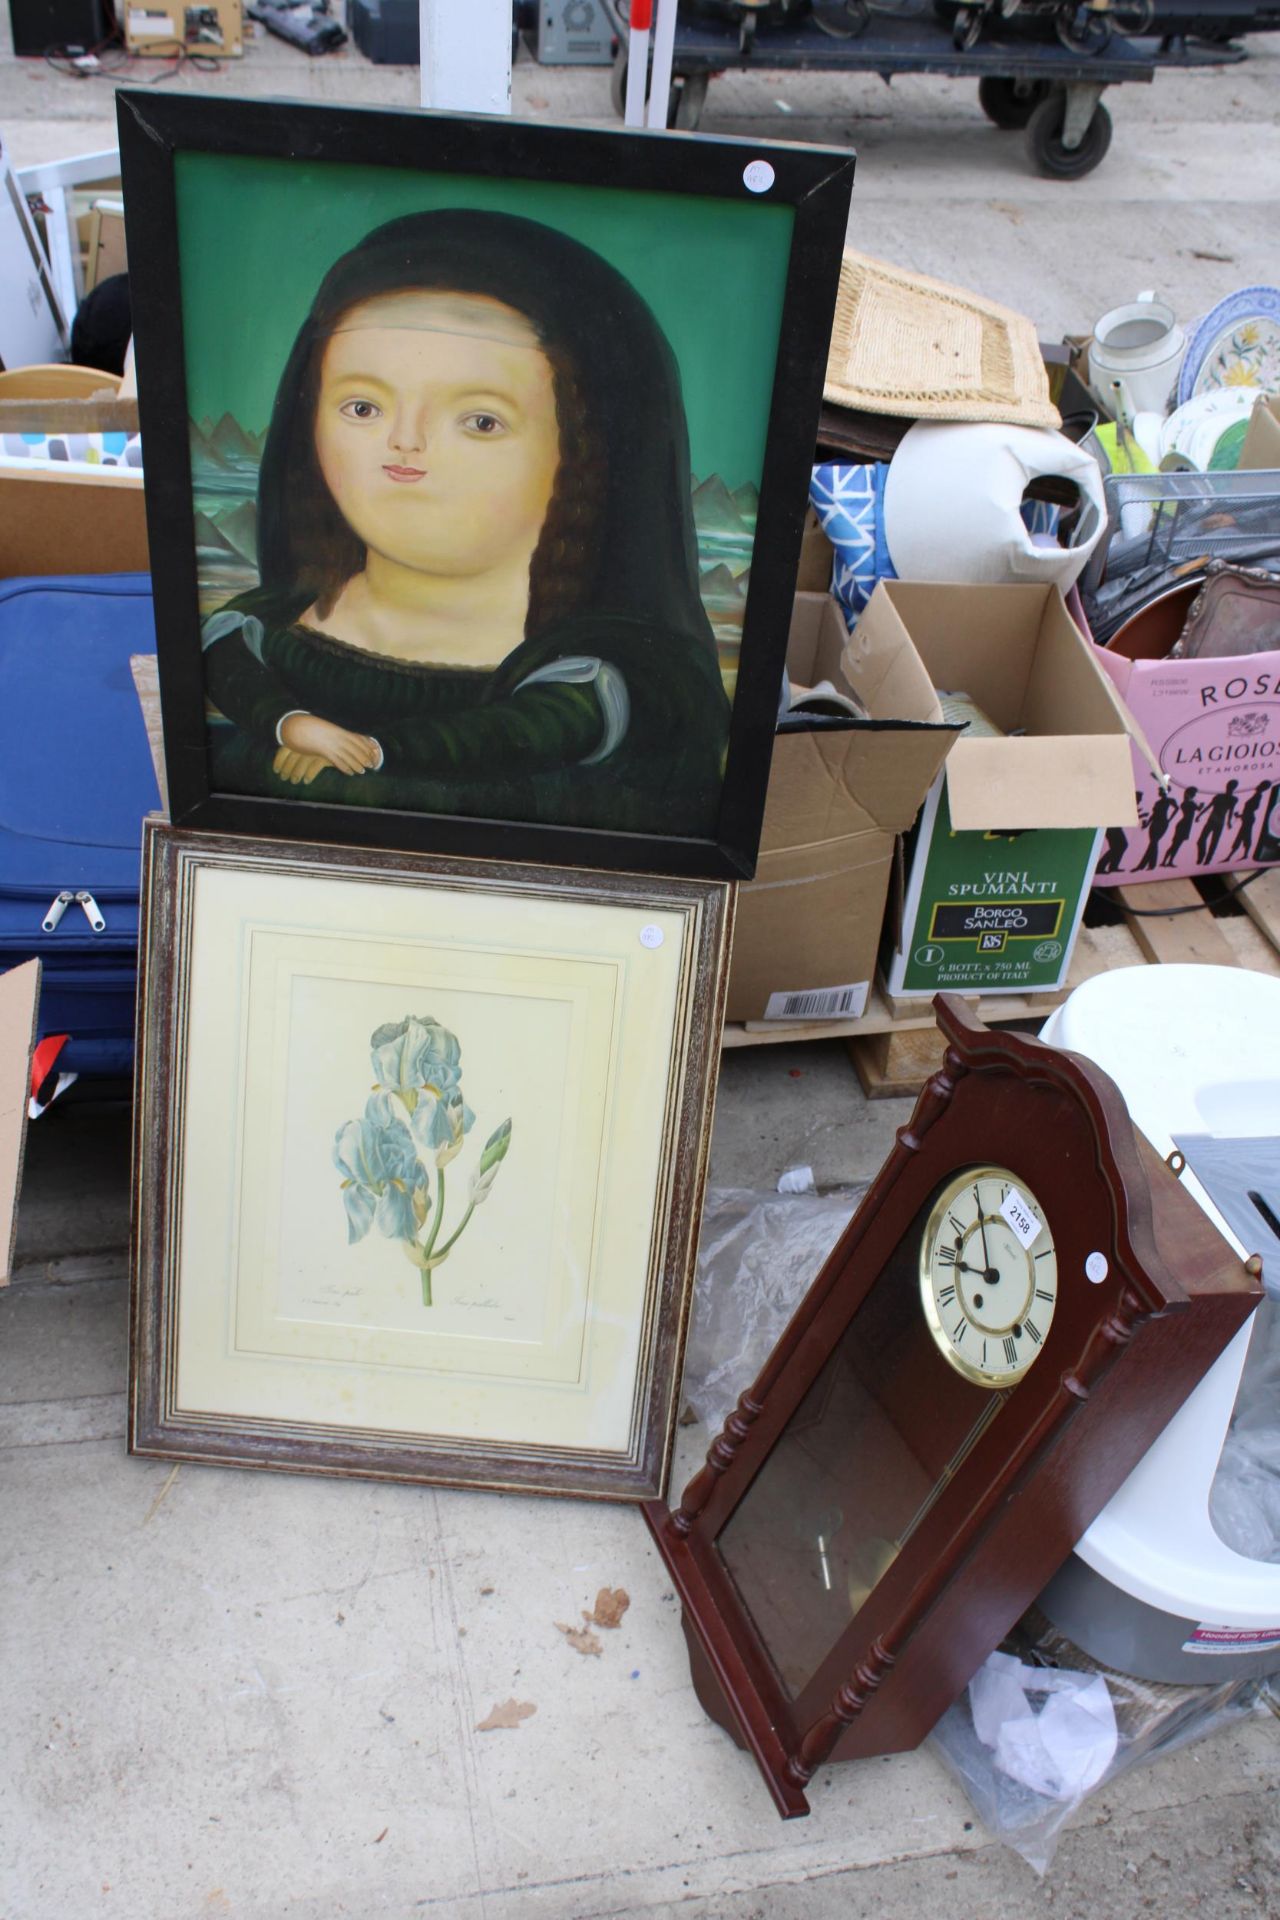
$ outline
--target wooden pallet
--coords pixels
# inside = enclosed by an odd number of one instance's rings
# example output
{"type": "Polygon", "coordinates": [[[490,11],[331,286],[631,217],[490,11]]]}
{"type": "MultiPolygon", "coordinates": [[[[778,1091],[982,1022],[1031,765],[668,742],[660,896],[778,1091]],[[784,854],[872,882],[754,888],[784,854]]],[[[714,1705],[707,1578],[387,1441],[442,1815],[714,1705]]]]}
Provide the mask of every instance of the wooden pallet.
{"type": "MultiPolygon", "coordinates": [[[[1238,890],[1243,914],[1217,920],[1207,911],[1179,911],[1204,905],[1192,881],[1163,881],[1117,889],[1111,896],[1125,915],[1124,925],[1080,930],[1066,986],[1056,994],[974,996],[971,1004],[988,1024],[1041,1024],[1050,1010],[1086,979],[1118,967],[1148,964],[1189,963],[1247,967],[1280,975],[1280,870],[1270,871],[1238,890]]],[[[823,1038],[845,1039],[865,1094],[870,1097],[913,1097],[941,1061],[942,1049],[929,1000],[905,1001],[887,996],[877,985],[860,1020],[793,1024],[750,1023],[724,1029],[725,1048],[823,1038]]]]}

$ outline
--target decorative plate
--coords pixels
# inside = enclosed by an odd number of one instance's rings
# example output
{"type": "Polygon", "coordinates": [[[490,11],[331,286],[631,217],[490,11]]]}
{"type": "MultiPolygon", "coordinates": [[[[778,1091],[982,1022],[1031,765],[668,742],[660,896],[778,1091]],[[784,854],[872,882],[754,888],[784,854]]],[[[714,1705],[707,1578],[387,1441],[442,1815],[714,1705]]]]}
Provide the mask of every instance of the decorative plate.
{"type": "Polygon", "coordinates": [[[1222,444],[1228,435],[1240,427],[1236,451],[1242,443],[1257,393],[1255,388],[1234,385],[1205,391],[1179,407],[1164,422],[1158,438],[1161,470],[1177,470],[1175,465],[1194,470],[1230,470],[1236,462],[1228,459],[1229,449],[1222,444]]]}
{"type": "Polygon", "coordinates": [[[1280,393],[1280,287],[1254,286],[1238,290],[1220,302],[1197,323],[1189,341],[1178,382],[1178,404],[1206,392],[1231,387],[1250,387],[1269,394],[1280,393]]]}

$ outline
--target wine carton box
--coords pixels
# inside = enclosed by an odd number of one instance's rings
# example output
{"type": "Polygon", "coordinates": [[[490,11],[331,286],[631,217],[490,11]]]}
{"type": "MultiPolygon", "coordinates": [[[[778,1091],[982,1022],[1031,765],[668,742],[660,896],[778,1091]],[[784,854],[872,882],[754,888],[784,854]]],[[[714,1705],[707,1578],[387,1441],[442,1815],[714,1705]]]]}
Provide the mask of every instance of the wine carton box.
{"type": "Polygon", "coordinates": [[[881,582],[859,623],[859,634],[872,622],[877,640],[906,635],[938,690],[967,693],[1004,737],[958,739],[930,789],[907,847],[903,882],[886,927],[881,966],[891,994],[924,997],[941,990],[988,994],[1051,991],[1064,982],[1105,826],[1137,821],[1126,712],[1057,589],[1039,585],[963,585],[881,582]]]}
{"type": "Polygon", "coordinates": [[[1197,659],[1129,658],[1107,647],[1097,655],[1136,721],[1140,724],[1170,784],[1162,794],[1144,757],[1134,749],[1133,776],[1140,811],[1138,828],[1110,825],[1095,879],[1102,886],[1200,875],[1280,863],[1280,650],[1247,655],[1197,659]]]}

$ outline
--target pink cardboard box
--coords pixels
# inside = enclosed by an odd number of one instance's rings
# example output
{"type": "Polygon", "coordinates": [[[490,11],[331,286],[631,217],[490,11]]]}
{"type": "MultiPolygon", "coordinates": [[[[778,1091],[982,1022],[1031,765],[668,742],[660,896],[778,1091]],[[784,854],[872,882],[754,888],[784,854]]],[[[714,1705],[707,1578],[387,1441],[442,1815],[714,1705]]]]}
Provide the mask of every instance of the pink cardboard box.
{"type": "Polygon", "coordinates": [[[1161,795],[1149,766],[1134,747],[1133,764],[1141,825],[1134,829],[1108,829],[1094,884],[1106,886],[1280,864],[1280,651],[1216,659],[1128,659],[1104,647],[1096,656],[1143,731],[1172,784],[1168,796],[1161,795]]]}

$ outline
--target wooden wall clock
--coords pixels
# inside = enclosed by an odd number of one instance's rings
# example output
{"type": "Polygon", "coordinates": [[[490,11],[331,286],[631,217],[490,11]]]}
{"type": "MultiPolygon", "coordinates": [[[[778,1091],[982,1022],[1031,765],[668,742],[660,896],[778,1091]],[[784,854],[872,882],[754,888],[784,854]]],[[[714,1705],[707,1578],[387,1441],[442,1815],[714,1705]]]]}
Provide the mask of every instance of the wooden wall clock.
{"type": "Polygon", "coordinates": [[[1117,1087],[1093,1064],[1019,1035],[987,1030],[956,997],[940,995],[934,1005],[949,1047],[893,1151],[755,1383],[743,1394],[676,1509],[651,1501],[643,1510],[681,1598],[695,1686],[706,1711],[753,1753],[784,1817],[808,1812],[804,1789],[819,1764],[914,1748],[1038,1593],[1256,1303],[1259,1284],[1130,1121],[1117,1087]]]}

